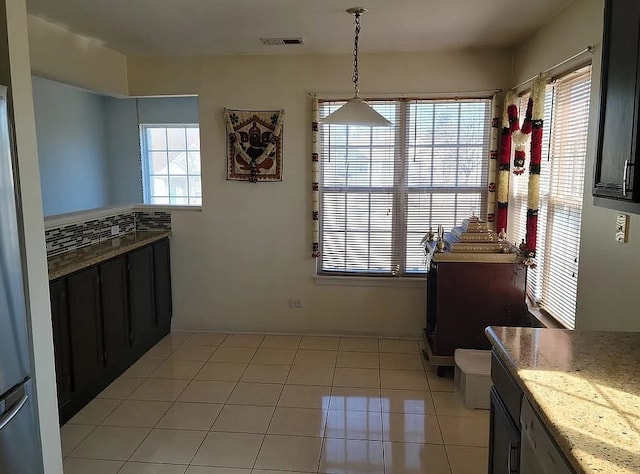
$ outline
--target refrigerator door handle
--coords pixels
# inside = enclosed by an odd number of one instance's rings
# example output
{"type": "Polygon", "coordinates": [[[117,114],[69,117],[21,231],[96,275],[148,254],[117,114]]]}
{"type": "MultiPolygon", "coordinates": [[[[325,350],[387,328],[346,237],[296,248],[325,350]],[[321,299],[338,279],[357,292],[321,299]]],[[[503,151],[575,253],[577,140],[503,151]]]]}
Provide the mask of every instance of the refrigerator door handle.
{"type": "Polygon", "coordinates": [[[23,407],[26,403],[28,399],[28,395],[24,394],[5,414],[0,417],[0,431],[2,431],[11,421],[18,413],[23,407]]]}

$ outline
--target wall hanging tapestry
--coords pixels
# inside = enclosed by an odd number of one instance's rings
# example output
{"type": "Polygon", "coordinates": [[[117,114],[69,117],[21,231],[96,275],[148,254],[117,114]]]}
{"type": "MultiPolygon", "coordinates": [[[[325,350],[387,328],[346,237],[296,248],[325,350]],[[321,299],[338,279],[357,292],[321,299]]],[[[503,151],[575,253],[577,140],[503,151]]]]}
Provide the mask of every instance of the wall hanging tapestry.
{"type": "Polygon", "coordinates": [[[249,181],[255,183],[259,181],[282,181],[282,138],[284,115],[284,110],[260,111],[252,111],[224,109],[224,117],[227,134],[227,180],[249,181]]]}

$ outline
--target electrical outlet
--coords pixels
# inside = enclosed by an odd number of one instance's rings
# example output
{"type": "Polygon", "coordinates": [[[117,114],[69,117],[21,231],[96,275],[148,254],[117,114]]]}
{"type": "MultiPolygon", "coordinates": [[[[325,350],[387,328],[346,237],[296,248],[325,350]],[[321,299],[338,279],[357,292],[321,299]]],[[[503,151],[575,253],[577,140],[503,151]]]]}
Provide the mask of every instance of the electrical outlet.
{"type": "Polygon", "coordinates": [[[118,225],[113,225],[115,226],[111,226],[110,232],[111,230],[111,236],[118,236],[120,233],[120,226],[118,225]]]}
{"type": "Polygon", "coordinates": [[[616,219],[616,241],[623,243],[626,243],[628,239],[628,224],[629,216],[625,214],[617,214],[616,219]]]}
{"type": "Polygon", "coordinates": [[[290,298],[288,302],[290,308],[301,308],[303,307],[303,303],[301,299],[299,298],[290,298]]]}

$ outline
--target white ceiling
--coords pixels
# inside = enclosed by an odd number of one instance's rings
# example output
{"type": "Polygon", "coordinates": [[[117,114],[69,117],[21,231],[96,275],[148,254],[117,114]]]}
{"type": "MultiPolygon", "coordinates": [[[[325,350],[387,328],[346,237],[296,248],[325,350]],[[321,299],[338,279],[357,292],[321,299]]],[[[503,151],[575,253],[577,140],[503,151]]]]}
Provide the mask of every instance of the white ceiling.
{"type": "Polygon", "coordinates": [[[367,52],[426,51],[511,46],[524,39],[573,0],[538,0],[530,1],[498,0],[212,0],[27,0],[29,13],[67,28],[76,33],[98,40],[113,49],[128,55],[174,56],[220,54],[346,53],[352,50],[353,18],[344,12],[347,7],[364,6],[371,10],[362,20],[361,51],[367,52]],[[301,46],[265,46],[260,43],[259,37],[303,37],[305,44],[301,46]]]}

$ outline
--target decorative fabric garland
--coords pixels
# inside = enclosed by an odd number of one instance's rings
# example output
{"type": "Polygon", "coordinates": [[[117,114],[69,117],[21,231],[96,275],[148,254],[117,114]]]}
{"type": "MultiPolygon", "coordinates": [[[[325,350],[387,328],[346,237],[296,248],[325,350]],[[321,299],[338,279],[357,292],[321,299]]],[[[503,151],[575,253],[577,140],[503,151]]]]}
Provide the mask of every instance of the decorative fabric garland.
{"type": "Polygon", "coordinates": [[[529,98],[522,128],[520,128],[516,108],[516,117],[515,130],[512,135],[512,138],[515,149],[514,153],[513,172],[516,175],[522,175],[525,170],[525,149],[529,141],[532,130],[532,117],[533,99],[529,98]]]}
{"type": "Polygon", "coordinates": [[[517,110],[513,102],[515,102],[515,93],[509,92],[506,97],[504,103],[504,109],[502,121],[501,146],[498,161],[498,183],[496,217],[496,230],[501,231],[507,229],[509,188],[510,160],[511,151],[512,135],[516,128],[517,120],[517,110]]]}

